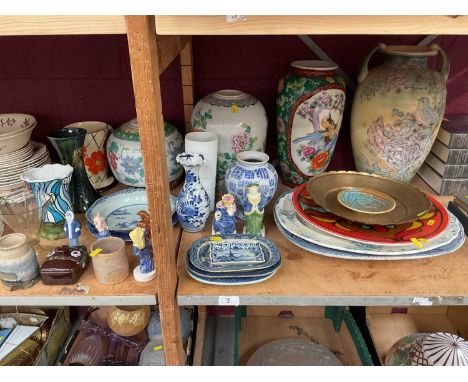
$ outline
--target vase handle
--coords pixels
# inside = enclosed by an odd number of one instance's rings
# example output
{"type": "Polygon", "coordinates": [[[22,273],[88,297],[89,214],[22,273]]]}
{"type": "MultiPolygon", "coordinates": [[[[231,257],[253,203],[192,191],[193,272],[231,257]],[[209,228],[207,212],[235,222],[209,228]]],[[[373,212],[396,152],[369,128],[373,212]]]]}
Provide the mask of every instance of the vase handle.
{"type": "Polygon", "coordinates": [[[440,69],[440,73],[445,83],[447,81],[449,74],[450,69],[450,65],[447,54],[446,53],[438,44],[435,43],[430,45],[430,48],[434,50],[438,51],[442,58],[442,65],[440,69]]]}
{"type": "Polygon", "coordinates": [[[387,46],[383,43],[379,43],[371,50],[365,58],[357,77],[359,83],[361,83],[366,77],[368,73],[368,64],[371,57],[374,53],[383,49],[387,46]]]}

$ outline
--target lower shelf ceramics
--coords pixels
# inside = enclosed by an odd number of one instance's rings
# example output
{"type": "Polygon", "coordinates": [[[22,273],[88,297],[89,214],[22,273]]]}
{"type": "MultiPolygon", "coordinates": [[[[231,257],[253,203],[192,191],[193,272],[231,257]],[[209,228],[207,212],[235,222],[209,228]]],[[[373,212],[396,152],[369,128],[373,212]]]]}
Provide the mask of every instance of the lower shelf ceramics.
{"type": "Polygon", "coordinates": [[[435,249],[414,254],[402,255],[370,255],[354,253],[347,251],[334,249],[321,246],[307,241],[287,231],[280,223],[275,212],[274,217],[279,230],[287,239],[297,246],[307,251],[320,255],[331,257],[354,260],[408,260],[425,258],[438,256],[450,253],[456,251],[463,245],[465,238],[464,232],[460,224],[460,228],[458,236],[448,244],[435,249]]]}
{"type": "Polygon", "coordinates": [[[399,245],[383,246],[349,239],[345,239],[328,233],[311,225],[305,225],[297,217],[292,201],[292,191],[288,191],[279,197],[275,205],[275,217],[281,226],[290,233],[308,242],[324,247],[350,252],[362,254],[391,256],[396,255],[406,255],[429,251],[448,244],[458,236],[460,228],[458,220],[451,213],[449,216],[449,224],[446,230],[442,234],[435,238],[421,243],[421,248],[415,245],[409,246],[405,244],[399,245]]]}
{"type": "Polygon", "coordinates": [[[266,276],[262,276],[245,278],[240,278],[235,277],[231,278],[205,278],[201,276],[193,274],[188,268],[186,268],[187,272],[193,279],[202,283],[214,285],[247,285],[259,283],[269,279],[276,273],[276,270],[266,276]]]}

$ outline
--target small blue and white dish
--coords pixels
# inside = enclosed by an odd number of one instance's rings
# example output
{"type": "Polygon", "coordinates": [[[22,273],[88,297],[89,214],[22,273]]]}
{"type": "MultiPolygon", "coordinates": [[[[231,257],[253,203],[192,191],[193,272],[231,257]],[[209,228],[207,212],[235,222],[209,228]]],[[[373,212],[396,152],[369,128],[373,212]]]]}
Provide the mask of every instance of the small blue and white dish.
{"type": "MultiPolygon", "coordinates": [[[[210,243],[210,257],[213,264],[220,263],[242,263],[246,264],[251,263],[265,263],[264,248],[260,242],[256,241],[226,240],[220,240],[218,241],[214,241],[210,243]]],[[[216,238],[219,236],[213,236],[216,238]]]]}
{"type": "Polygon", "coordinates": [[[249,271],[269,268],[280,262],[281,257],[278,248],[270,239],[256,235],[242,234],[240,235],[230,235],[208,236],[202,238],[194,242],[187,254],[187,260],[197,269],[207,272],[230,272],[249,271]],[[211,245],[214,243],[218,244],[225,243],[237,248],[241,244],[249,244],[256,248],[256,254],[250,258],[254,258],[257,255],[260,250],[265,261],[245,262],[246,254],[238,257],[231,253],[232,257],[225,257],[222,262],[213,262],[211,255],[211,245]]]}

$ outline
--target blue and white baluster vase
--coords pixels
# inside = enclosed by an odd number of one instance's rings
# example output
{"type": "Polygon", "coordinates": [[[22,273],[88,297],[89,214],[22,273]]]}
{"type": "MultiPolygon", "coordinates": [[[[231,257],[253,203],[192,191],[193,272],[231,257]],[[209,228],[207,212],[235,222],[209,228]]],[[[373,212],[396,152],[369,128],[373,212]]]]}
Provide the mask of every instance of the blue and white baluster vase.
{"type": "Polygon", "coordinates": [[[199,175],[200,167],[207,161],[202,154],[185,152],[180,154],[176,158],[177,162],[181,164],[185,170],[185,182],[183,187],[178,196],[177,206],[176,210],[179,222],[184,230],[190,232],[199,232],[204,228],[210,212],[210,200],[207,192],[202,186],[199,175]]]}
{"type": "MultiPolygon", "coordinates": [[[[225,184],[228,192],[235,197],[236,205],[241,207],[247,193],[247,187],[254,183],[258,185],[260,193],[265,200],[265,205],[271,201],[276,191],[278,184],[278,175],[274,167],[269,162],[269,156],[264,153],[256,151],[245,151],[237,154],[237,164],[226,171],[225,184]]],[[[236,212],[236,216],[241,219],[245,220],[243,208],[237,208],[236,212]]]]}

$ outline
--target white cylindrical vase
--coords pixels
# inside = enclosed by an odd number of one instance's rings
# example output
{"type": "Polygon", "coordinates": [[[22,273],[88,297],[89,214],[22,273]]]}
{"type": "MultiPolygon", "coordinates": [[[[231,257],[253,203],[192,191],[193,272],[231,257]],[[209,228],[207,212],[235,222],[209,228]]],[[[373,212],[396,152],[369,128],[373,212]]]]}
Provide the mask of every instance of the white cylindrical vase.
{"type": "Polygon", "coordinates": [[[218,135],[211,132],[192,132],[185,135],[185,150],[188,152],[204,154],[203,155],[206,159],[205,164],[201,166],[199,175],[203,188],[207,191],[210,201],[210,211],[213,211],[215,206],[216,171],[217,165],[218,135]]]}

